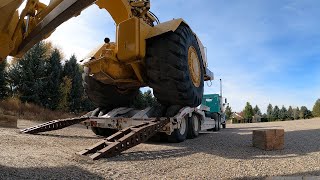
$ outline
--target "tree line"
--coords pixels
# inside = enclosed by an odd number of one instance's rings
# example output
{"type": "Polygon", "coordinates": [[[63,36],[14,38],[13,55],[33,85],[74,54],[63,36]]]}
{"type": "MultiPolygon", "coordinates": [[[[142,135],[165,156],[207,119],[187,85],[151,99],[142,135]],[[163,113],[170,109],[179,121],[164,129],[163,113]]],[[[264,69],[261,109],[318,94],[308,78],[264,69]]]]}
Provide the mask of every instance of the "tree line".
{"type": "MultiPolygon", "coordinates": [[[[22,58],[14,59],[9,63],[6,61],[0,64],[0,99],[15,97],[19,98],[24,103],[31,103],[53,110],[62,110],[66,112],[71,112],[76,113],[84,111],[89,111],[95,108],[85,93],[82,84],[82,76],[83,68],[77,62],[77,58],[73,54],[69,59],[64,60],[62,53],[48,42],[40,42],[28,51],[22,58]]],[[[150,90],[143,92],[140,91],[132,105],[132,107],[140,109],[157,104],[157,102],[150,90]]]]}
{"type": "Polygon", "coordinates": [[[56,48],[52,47],[50,43],[40,42],[32,48],[21,58],[11,60],[10,65],[6,61],[0,65],[0,99],[11,97],[17,97],[23,102],[31,103],[53,110],[60,110],[77,113],[83,111],[87,111],[93,108],[93,105],[85,94],[82,85],[82,67],[77,63],[77,59],[74,54],[64,62],[63,60],[62,53],[56,48]]]}
{"type": "MultiPolygon", "coordinates": [[[[266,122],[277,121],[295,120],[302,119],[307,119],[315,117],[320,117],[320,99],[318,99],[315,103],[311,112],[306,106],[303,106],[294,108],[290,105],[287,109],[284,105],[280,108],[276,104],[273,108],[273,104],[269,104],[267,107],[266,113],[262,114],[260,109],[257,104],[254,108],[253,108],[251,104],[248,101],[243,111],[240,113],[243,117],[244,119],[249,121],[253,119],[253,117],[257,116],[261,118],[261,121],[268,121],[266,122]]],[[[231,119],[233,118],[233,114],[232,110],[230,106],[228,106],[225,111],[227,119],[231,119]]]]}

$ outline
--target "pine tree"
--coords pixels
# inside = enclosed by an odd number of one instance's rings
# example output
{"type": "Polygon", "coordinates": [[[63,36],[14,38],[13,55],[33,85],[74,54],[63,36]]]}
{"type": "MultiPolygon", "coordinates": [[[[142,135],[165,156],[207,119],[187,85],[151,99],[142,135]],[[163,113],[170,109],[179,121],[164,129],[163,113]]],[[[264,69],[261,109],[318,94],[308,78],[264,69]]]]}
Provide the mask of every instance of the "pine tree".
{"type": "Polygon", "coordinates": [[[300,109],[300,114],[299,115],[301,119],[306,119],[308,114],[308,110],[306,106],[302,106],[300,109]]]}
{"type": "Polygon", "coordinates": [[[7,63],[5,59],[3,62],[0,62],[0,100],[3,99],[8,96],[8,94],[9,90],[7,84],[8,86],[7,75],[6,69],[7,63]]]}
{"type": "Polygon", "coordinates": [[[46,51],[45,45],[42,41],[32,48],[10,69],[9,76],[10,81],[11,85],[14,89],[14,91],[18,93],[19,97],[22,102],[31,102],[40,105],[44,106],[46,103],[46,99],[45,95],[47,90],[46,84],[47,80],[46,67],[45,69],[46,63],[46,59],[45,55],[46,51]]]}
{"type": "Polygon", "coordinates": [[[274,119],[273,116],[273,107],[270,103],[267,108],[267,117],[269,122],[273,120],[274,119]]]}
{"type": "Polygon", "coordinates": [[[289,106],[288,110],[287,111],[287,116],[289,120],[294,120],[294,113],[292,107],[293,106],[289,106]]]}
{"type": "Polygon", "coordinates": [[[298,106],[297,108],[293,109],[294,119],[296,120],[300,119],[300,110],[298,106]]]}
{"type": "Polygon", "coordinates": [[[315,103],[313,107],[312,113],[314,117],[320,117],[320,99],[318,99],[315,103]]]}
{"type": "Polygon", "coordinates": [[[225,112],[227,121],[228,120],[232,118],[232,108],[229,106],[227,106],[225,112]]]}
{"type": "Polygon", "coordinates": [[[280,110],[278,106],[276,105],[273,110],[272,116],[274,120],[279,120],[280,119],[279,115],[280,117],[280,110]]]}
{"type": "Polygon", "coordinates": [[[249,102],[247,102],[245,108],[243,112],[244,112],[244,118],[250,120],[251,120],[254,115],[253,109],[249,102]]]}
{"type": "Polygon", "coordinates": [[[69,110],[72,112],[79,112],[81,109],[83,93],[84,91],[82,85],[82,80],[80,68],[76,58],[75,55],[72,55],[70,59],[66,62],[63,71],[63,77],[67,77],[72,80],[72,84],[69,97],[68,98],[69,106],[69,110]]]}
{"type": "Polygon", "coordinates": [[[157,106],[158,104],[158,103],[155,97],[153,96],[151,91],[149,90],[143,93],[140,90],[137,96],[136,97],[135,101],[134,101],[132,106],[135,108],[139,109],[143,109],[147,107],[157,106]]]}
{"type": "Polygon", "coordinates": [[[254,115],[257,115],[262,116],[262,114],[260,109],[257,104],[253,109],[254,115]]]}
{"type": "Polygon", "coordinates": [[[60,85],[60,91],[61,97],[58,99],[60,100],[59,103],[58,108],[62,110],[67,112],[68,110],[69,112],[69,104],[68,99],[69,99],[72,86],[72,80],[66,76],[64,77],[63,78],[62,83],[60,85]]]}
{"type": "Polygon", "coordinates": [[[61,57],[60,53],[58,49],[54,49],[51,53],[49,58],[48,61],[47,70],[48,74],[47,89],[47,100],[48,108],[55,110],[58,106],[60,101],[61,93],[60,89],[60,85],[62,81],[62,74],[61,57]]]}
{"type": "Polygon", "coordinates": [[[281,119],[283,121],[287,119],[288,118],[287,113],[288,113],[286,108],[283,106],[282,107],[279,113],[279,119],[281,119]]]}

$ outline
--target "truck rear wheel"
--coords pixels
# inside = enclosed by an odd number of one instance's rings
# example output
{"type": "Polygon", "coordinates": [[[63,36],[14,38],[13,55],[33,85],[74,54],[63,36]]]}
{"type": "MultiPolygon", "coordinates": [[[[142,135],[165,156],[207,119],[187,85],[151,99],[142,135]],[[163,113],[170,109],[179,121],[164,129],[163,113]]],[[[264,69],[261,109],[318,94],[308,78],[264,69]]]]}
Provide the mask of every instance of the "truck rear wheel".
{"type": "Polygon", "coordinates": [[[199,133],[201,128],[201,124],[200,120],[198,116],[193,114],[188,120],[189,120],[189,124],[187,125],[189,125],[187,138],[191,138],[189,139],[195,138],[199,136],[199,133]]]}
{"type": "Polygon", "coordinates": [[[181,127],[179,129],[175,129],[172,133],[172,134],[168,136],[168,141],[173,143],[184,142],[182,141],[186,140],[188,132],[188,120],[187,118],[183,118],[181,123],[181,127]]]}
{"type": "Polygon", "coordinates": [[[102,83],[93,78],[94,77],[89,76],[89,69],[90,68],[86,67],[84,69],[84,73],[82,74],[83,82],[83,86],[87,95],[94,105],[100,108],[101,109],[105,109],[110,110],[114,108],[121,107],[125,107],[130,105],[133,101],[137,94],[138,94],[139,90],[138,88],[134,89],[121,90],[115,86],[107,84],[102,83]]]}
{"type": "Polygon", "coordinates": [[[203,63],[198,43],[196,37],[188,26],[184,24],[181,24],[176,31],[163,34],[147,40],[146,64],[147,70],[147,76],[149,85],[153,90],[155,96],[162,105],[178,105],[194,107],[198,106],[201,102],[203,95],[204,76],[203,63]]]}

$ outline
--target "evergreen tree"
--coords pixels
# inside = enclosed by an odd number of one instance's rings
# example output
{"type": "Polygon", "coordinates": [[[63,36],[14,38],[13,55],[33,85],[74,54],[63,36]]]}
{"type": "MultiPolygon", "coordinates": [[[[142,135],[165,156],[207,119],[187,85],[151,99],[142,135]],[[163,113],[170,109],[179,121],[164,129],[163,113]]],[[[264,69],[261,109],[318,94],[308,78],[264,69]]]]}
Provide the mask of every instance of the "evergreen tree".
{"type": "Polygon", "coordinates": [[[47,89],[46,84],[47,80],[46,67],[45,69],[46,64],[45,62],[46,58],[45,56],[46,50],[44,42],[40,42],[28,51],[11,69],[9,74],[10,78],[11,85],[16,92],[18,93],[19,97],[22,102],[31,102],[42,106],[46,104],[46,99],[45,94],[47,89]]]}
{"type": "Polygon", "coordinates": [[[245,108],[243,112],[244,114],[244,118],[250,120],[251,120],[254,115],[253,109],[249,102],[247,102],[245,108]]]}
{"type": "Polygon", "coordinates": [[[315,103],[313,107],[312,113],[314,117],[320,117],[320,99],[318,99],[315,103]]]}
{"type": "Polygon", "coordinates": [[[288,113],[286,108],[283,106],[282,107],[279,113],[279,119],[281,119],[283,121],[287,119],[288,118],[287,113],[288,113]]]}
{"type": "Polygon", "coordinates": [[[227,121],[228,120],[232,118],[232,108],[229,106],[227,106],[225,112],[227,121]]]}
{"type": "Polygon", "coordinates": [[[272,116],[274,120],[279,120],[280,119],[279,115],[280,117],[280,110],[278,106],[276,105],[273,110],[272,116]]]}
{"type": "Polygon", "coordinates": [[[69,111],[69,104],[68,99],[69,99],[72,86],[72,80],[66,76],[64,77],[63,78],[62,83],[60,85],[60,91],[61,97],[58,99],[60,100],[59,103],[58,108],[64,111],[69,111]]]}
{"type": "Polygon", "coordinates": [[[153,96],[151,91],[149,90],[143,93],[140,90],[139,92],[135,99],[135,101],[133,103],[133,107],[139,109],[143,109],[147,107],[157,106],[158,104],[156,98],[153,96]]]}
{"type": "Polygon", "coordinates": [[[8,86],[7,75],[6,69],[7,63],[5,59],[3,62],[0,62],[0,100],[3,99],[8,96],[8,92],[9,90],[7,84],[8,86]]]}
{"type": "Polygon", "coordinates": [[[272,121],[274,119],[273,116],[273,107],[270,103],[267,108],[267,115],[268,121],[272,121]]]}
{"type": "Polygon", "coordinates": [[[257,104],[253,109],[254,115],[257,115],[262,116],[262,114],[259,107],[258,106],[257,104]]]}
{"type": "Polygon", "coordinates": [[[306,106],[302,106],[300,109],[300,114],[299,115],[301,119],[306,119],[308,115],[308,110],[306,106]]]}
{"type": "Polygon", "coordinates": [[[62,81],[62,74],[61,57],[60,53],[58,49],[54,49],[51,53],[49,58],[48,61],[47,69],[48,75],[47,88],[47,105],[49,109],[55,110],[58,106],[60,101],[61,93],[60,89],[60,85],[62,81]]]}
{"type": "Polygon", "coordinates": [[[312,113],[313,112],[308,109],[307,112],[306,118],[308,118],[309,119],[314,117],[312,113]]]}
{"type": "Polygon", "coordinates": [[[70,59],[66,62],[63,71],[63,77],[67,77],[72,80],[72,84],[69,97],[68,98],[69,106],[69,110],[72,112],[79,112],[80,108],[81,109],[83,93],[84,91],[82,85],[82,80],[80,68],[76,58],[75,55],[72,55],[70,59]]]}
{"type": "Polygon", "coordinates": [[[295,119],[296,120],[300,119],[300,110],[298,106],[297,108],[293,109],[294,120],[295,119]]]}
{"type": "Polygon", "coordinates": [[[294,113],[292,107],[293,106],[289,106],[288,110],[287,111],[287,116],[289,120],[294,120],[294,113]]]}

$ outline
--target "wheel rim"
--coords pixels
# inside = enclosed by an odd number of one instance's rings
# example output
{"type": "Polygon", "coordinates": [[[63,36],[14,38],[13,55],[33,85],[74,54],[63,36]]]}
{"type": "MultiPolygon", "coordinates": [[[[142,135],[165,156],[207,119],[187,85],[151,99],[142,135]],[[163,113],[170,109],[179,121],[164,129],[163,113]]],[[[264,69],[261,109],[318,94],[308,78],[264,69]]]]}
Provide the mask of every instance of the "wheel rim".
{"type": "Polygon", "coordinates": [[[196,133],[199,129],[199,121],[196,115],[195,117],[194,115],[193,119],[194,123],[193,122],[194,125],[194,129],[196,133]]]}
{"type": "Polygon", "coordinates": [[[189,70],[191,78],[192,81],[195,87],[199,87],[201,83],[201,71],[200,62],[197,53],[196,49],[192,46],[190,46],[188,52],[188,62],[189,70]]]}
{"type": "Polygon", "coordinates": [[[186,130],[186,120],[184,117],[181,123],[180,129],[179,130],[181,135],[185,134],[186,130]]]}

